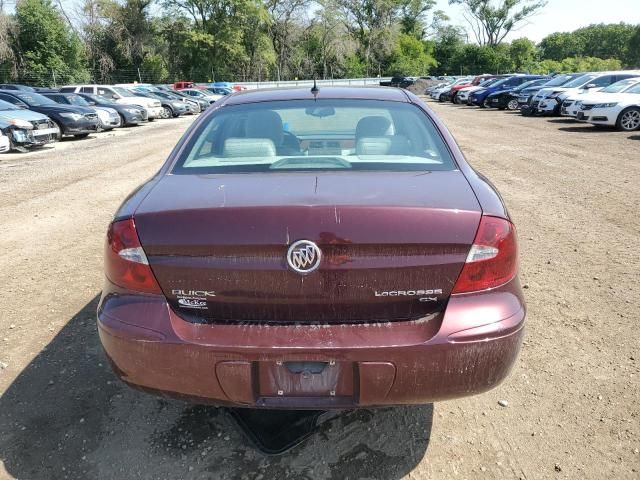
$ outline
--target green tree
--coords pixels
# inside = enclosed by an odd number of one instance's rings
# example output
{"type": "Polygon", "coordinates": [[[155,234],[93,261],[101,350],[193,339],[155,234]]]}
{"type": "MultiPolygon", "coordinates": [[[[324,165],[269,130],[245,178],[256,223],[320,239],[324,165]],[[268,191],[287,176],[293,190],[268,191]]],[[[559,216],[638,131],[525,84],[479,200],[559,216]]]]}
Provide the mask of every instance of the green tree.
{"type": "Polygon", "coordinates": [[[634,33],[629,40],[626,53],[627,63],[628,66],[633,67],[640,68],[640,24],[636,29],[634,33]]]}
{"type": "Polygon", "coordinates": [[[501,43],[509,33],[533,15],[540,11],[547,4],[546,0],[495,0],[449,0],[449,5],[459,5],[463,7],[464,16],[472,31],[477,41],[481,45],[495,46],[501,43]]]}
{"type": "Polygon", "coordinates": [[[433,50],[433,54],[438,65],[436,72],[440,74],[461,74],[465,66],[460,63],[460,59],[465,46],[464,38],[461,31],[457,28],[450,26],[440,29],[438,37],[435,41],[435,45],[433,50]]]}
{"type": "Polygon", "coordinates": [[[584,38],[573,33],[561,32],[557,33],[554,33],[544,38],[539,45],[541,49],[542,55],[545,59],[560,61],[566,58],[584,54],[585,46],[584,38]]]}
{"type": "MultiPolygon", "coordinates": [[[[433,9],[436,4],[436,0],[403,0],[399,3],[400,17],[400,24],[402,33],[414,36],[419,39],[423,39],[427,33],[427,14],[433,9]]],[[[441,12],[436,12],[434,19],[437,22],[440,18],[441,12]]]]}
{"type": "Polygon", "coordinates": [[[600,58],[604,59],[611,58],[617,58],[624,62],[628,46],[631,39],[635,32],[636,27],[628,24],[621,23],[619,24],[603,24],[591,25],[587,27],[576,30],[573,34],[580,39],[584,46],[583,51],[575,54],[600,58]]]}
{"type": "Polygon", "coordinates": [[[433,57],[428,44],[419,40],[413,36],[408,34],[400,34],[392,54],[392,60],[387,73],[393,75],[397,74],[417,76],[427,74],[437,63],[433,57]]]}
{"type": "Polygon", "coordinates": [[[18,60],[18,66],[22,79],[40,85],[48,85],[53,82],[54,74],[56,83],[65,83],[86,81],[89,77],[87,69],[83,46],[80,39],[70,27],[64,18],[49,0],[22,0],[17,4],[15,16],[18,33],[16,46],[20,49],[15,53],[18,60]]]}
{"type": "Polygon", "coordinates": [[[509,54],[515,71],[522,71],[529,70],[535,63],[537,55],[537,49],[535,43],[525,37],[520,39],[517,39],[510,43],[509,54]]]}
{"type": "Polygon", "coordinates": [[[311,0],[265,0],[264,5],[270,17],[267,23],[267,27],[272,44],[272,49],[276,54],[276,79],[279,80],[290,76],[288,65],[288,60],[294,48],[296,43],[300,41],[300,35],[301,31],[298,19],[309,6],[311,0]]]}

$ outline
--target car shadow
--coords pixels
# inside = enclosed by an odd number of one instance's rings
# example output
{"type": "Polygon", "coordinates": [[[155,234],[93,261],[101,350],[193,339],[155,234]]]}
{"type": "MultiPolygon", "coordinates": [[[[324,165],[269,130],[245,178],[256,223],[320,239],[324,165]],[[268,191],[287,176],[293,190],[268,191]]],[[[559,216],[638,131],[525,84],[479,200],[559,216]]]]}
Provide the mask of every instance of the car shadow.
{"type": "Polygon", "coordinates": [[[547,119],[548,124],[549,123],[562,124],[574,124],[578,121],[572,118],[556,118],[554,119],[547,119]]]}
{"type": "Polygon", "coordinates": [[[629,139],[634,140],[640,140],[640,135],[633,135],[629,137],[629,139]]]}
{"type": "Polygon", "coordinates": [[[559,127],[558,130],[570,133],[591,133],[589,134],[598,133],[611,133],[615,129],[607,128],[602,128],[596,127],[592,125],[585,126],[584,124],[580,126],[568,127],[559,127]]]}
{"type": "Polygon", "coordinates": [[[114,376],[102,351],[95,326],[96,296],[71,318],[62,330],[42,349],[9,386],[0,399],[0,460],[10,476],[22,479],[90,479],[225,478],[231,479],[276,478],[361,478],[400,479],[410,473],[423,458],[429,445],[433,418],[433,405],[388,408],[342,412],[320,423],[315,432],[300,444],[277,456],[269,456],[256,449],[239,427],[229,409],[194,405],[153,396],[129,389],[114,376]]]}

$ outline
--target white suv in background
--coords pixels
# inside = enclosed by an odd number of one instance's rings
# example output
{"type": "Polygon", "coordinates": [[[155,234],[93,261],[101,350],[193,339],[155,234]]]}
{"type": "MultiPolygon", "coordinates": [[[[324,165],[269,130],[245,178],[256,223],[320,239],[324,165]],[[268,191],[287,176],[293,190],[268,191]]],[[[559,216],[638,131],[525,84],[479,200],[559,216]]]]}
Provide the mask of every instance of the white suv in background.
{"type": "Polygon", "coordinates": [[[148,119],[152,120],[156,118],[160,118],[163,109],[159,100],[138,96],[126,88],[106,85],[73,85],[61,87],[58,91],[62,92],[85,93],[96,95],[110,99],[118,103],[138,106],[145,109],[148,113],[148,119]]]}
{"type": "Polygon", "coordinates": [[[560,87],[546,88],[539,91],[534,98],[531,105],[536,109],[536,113],[544,115],[556,115],[560,113],[562,104],[569,96],[578,94],[598,91],[618,81],[638,75],[638,73],[627,71],[622,71],[618,72],[591,72],[583,75],[560,87]]]}
{"type": "Polygon", "coordinates": [[[576,117],[581,110],[582,104],[586,102],[590,104],[598,103],[599,98],[606,102],[610,94],[623,93],[640,83],[640,73],[639,71],[638,76],[619,81],[599,91],[575,94],[568,97],[563,102],[560,115],[568,117],[576,117]]]}

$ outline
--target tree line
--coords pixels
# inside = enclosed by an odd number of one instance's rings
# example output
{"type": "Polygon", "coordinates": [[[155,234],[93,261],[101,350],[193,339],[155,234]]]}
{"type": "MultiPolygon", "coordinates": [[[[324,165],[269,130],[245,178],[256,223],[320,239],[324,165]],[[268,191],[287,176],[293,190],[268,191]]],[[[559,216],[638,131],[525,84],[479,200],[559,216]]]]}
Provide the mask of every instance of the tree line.
{"type": "Polygon", "coordinates": [[[640,26],[624,24],[592,25],[570,33],[553,33],[537,44],[525,38],[505,42],[505,38],[530,17],[547,6],[544,0],[449,0],[450,4],[461,5],[467,28],[452,24],[444,11],[435,9],[436,0],[85,0],[67,5],[57,0],[18,0],[14,11],[0,13],[0,74],[2,81],[46,85],[93,81],[101,83],[132,82],[169,82],[182,79],[198,81],[250,81],[387,76],[392,75],[465,74],[525,71],[538,73],[611,69],[640,66],[640,26]]]}

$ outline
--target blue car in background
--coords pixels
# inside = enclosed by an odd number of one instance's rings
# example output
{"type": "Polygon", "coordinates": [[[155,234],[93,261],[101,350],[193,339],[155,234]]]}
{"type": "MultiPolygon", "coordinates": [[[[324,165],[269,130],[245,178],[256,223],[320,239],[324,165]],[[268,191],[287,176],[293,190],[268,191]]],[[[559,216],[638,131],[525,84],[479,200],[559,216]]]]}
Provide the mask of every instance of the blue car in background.
{"type": "Polygon", "coordinates": [[[517,75],[510,76],[496,82],[485,88],[474,91],[469,98],[469,104],[480,106],[482,108],[487,108],[491,106],[490,104],[489,95],[497,92],[501,92],[511,90],[526,82],[539,79],[545,77],[542,75],[533,75],[519,74],[517,75]]]}

